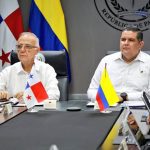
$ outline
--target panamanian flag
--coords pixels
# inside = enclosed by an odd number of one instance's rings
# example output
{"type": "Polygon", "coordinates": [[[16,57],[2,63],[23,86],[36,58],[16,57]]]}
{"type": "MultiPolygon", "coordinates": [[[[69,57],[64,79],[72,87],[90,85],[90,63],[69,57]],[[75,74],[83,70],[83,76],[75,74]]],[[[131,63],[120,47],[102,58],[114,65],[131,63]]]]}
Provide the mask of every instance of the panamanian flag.
{"type": "Polygon", "coordinates": [[[18,2],[17,0],[0,0],[0,71],[7,66],[11,65],[10,64],[10,54],[12,50],[16,50],[15,49],[16,42],[21,32],[23,32],[23,23],[22,18],[21,11],[19,7],[18,2]]]}
{"type": "Polygon", "coordinates": [[[33,66],[28,78],[24,93],[23,98],[24,101],[28,109],[31,108],[37,104],[47,99],[48,99],[48,95],[41,81],[40,80],[38,75],[35,69],[35,66],[33,66]]]}

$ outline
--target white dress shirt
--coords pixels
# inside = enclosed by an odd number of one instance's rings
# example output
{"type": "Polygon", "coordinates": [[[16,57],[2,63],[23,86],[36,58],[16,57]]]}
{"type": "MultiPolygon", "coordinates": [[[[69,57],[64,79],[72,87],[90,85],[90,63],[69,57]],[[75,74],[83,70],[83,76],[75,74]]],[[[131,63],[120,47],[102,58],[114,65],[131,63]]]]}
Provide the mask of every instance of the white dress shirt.
{"type": "MultiPolygon", "coordinates": [[[[22,66],[20,62],[18,62],[13,65],[9,66],[2,70],[2,71],[0,74],[0,90],[3,91],[8,91],[10,97],[13,97],[16,93],[21,92],[22,92],[26,89],[25,88],[27,82],[28,76],[29,74],[23,70],[22,66]]],[[[40,61],[35,61],[35,69],[48,94],[49,98],[49,99],[58,100],[59,100],[60,94],[60,92],[58,88],[58,82],[56,78],[56,73],[53,67],[48,64],[45,63],[40,61]]]]}
{"type": "Polygon", "coordinates": [[[131,100],[142,100],[142,94],[143,90],[150,92],[150,56],[147,54],[143,52],[140,52],[136,58],[136,59],[131,62],[132,63],[127,63],[122,59],[121,52],[118,52],[113,54],[105,56],[101,61],[98,66],[91,81],[90,85],[87,92],[88,96],[88,98],[94,101],[96,98],[96,96],[99,85],[102,72],[106,63],[107,70],[112,83],[118,95],[120,95],[120,93],[125,92],[128,94],[128,99],[131,100]]]}

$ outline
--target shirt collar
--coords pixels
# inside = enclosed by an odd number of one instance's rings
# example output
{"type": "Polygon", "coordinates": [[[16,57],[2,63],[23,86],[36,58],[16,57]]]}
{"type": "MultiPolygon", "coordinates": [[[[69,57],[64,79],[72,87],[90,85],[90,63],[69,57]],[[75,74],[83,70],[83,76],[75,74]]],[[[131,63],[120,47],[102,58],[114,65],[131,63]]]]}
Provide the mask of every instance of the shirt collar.
{"type": "MultiPolygon", "coordinates": [[[[145,62],[145,60],[142,56],[142,53],[141,50],[137,56],[133,61],[140,61],[145,62]]],[[[119,51],[116,55],[115,60],[119,60],[117,59],[122,60],[123,60],[122,57],[121,51],[120,53],[119,51]]]]}
{"type": "MultiPolygon", "coordinates": [[[[17,71],[16,69],[17,73],[25,72],[21,64],[21,62],[18,62],[17,71]]],[[[38,71],[39,71],[40,68],[39,65],[40,62],[37,60],[33,63],[35,63],[35,70],[38,71]]]]}
{"type": "Polygon", "coordinates": [[[144,53],[140,51],[140,52],[137,57],[136,57],[134,61],[138,61],[138,60],[142,62],[145,62],[145,59],[146,58],[142,57],[142,53],[144,53]]]}
{"type": "Polygon", "coordinates": [[[115,55],[114,60],[121,60],[119,59],[123,60],[122,57],[121,52],[117,52],[115,55]]]}
{"type": "Polygon", "coordinates": [[[35,65],[35,70],[38,71],[40,70],[40,64],[39,66],[40,61],[38,60],[36,60],[34,61],[35,65]]]}
{"type": "Polygon", "coordinates": [[[19,73],[24,72],[23,68],[22,67],[21,62],[18,62],[18,64],[16,68],[18,74],[19,73]]]}

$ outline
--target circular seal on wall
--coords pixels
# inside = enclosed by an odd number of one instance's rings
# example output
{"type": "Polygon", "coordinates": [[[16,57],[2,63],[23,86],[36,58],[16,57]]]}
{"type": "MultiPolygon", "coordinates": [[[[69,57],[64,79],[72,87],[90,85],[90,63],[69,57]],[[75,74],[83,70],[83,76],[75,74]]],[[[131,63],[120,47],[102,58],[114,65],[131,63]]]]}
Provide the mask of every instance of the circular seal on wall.
{"type": "Polygon", "coordinates": [[[95,6],[97,11],[100,16],[107,24],[116,29],[121,31],[124,27],[132,25],[136,26],[143,31],[148,30],[150,26],[150,12],[149,14],[150,8],[150,0],[111,0],[94,0],[95,6]]]}

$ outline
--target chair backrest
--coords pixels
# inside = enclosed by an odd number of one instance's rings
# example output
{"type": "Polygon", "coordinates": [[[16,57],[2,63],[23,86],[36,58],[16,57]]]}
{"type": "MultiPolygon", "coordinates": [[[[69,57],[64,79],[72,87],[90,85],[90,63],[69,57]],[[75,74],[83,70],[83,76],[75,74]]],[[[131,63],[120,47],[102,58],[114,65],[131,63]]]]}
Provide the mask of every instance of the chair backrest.
{"type": "MultiPolygon", "coordinates": [[[[60,91],[60,101],[67,100],[68,100],[68,88],[69,84],[68,79],[67,67],[67,63],[66,54],[64,50],[60,51],[40,51],[40,53],[42,53],[44,55],[45,59],[45,63],[47,63],[51,65],[55,70],[57,74],[57,78],[59,83],[58,82],[58,86],[60,91]]],[[[11,65],[19,61],[17,54],[14,50],[13,52],[12,50],[10,58],[11,62],[11,65]]]]}
{"type": "Polygon", "coordinates": [[[109,55],[117,52],[119,51],[108,51],[107,50],[106,55],[109,55]]]}

